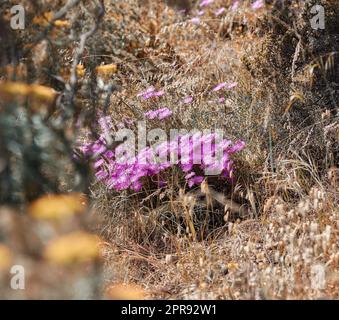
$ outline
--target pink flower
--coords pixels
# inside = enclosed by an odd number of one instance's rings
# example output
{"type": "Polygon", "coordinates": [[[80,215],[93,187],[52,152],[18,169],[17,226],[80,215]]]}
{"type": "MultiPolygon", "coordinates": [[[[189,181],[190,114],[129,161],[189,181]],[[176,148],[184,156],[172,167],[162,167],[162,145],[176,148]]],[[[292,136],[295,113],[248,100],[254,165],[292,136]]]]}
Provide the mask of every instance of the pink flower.
{"type": "Polygon", "coordinates": [[[143,114],[149,119],[153,119],[158,118],[160,120],[162,120],[172,115],[172,111],[167,108],[163,108],[152,111],[149,111],[143,114]]]}
{"type": "Polygon", "coordinates": [[[228,89],[230,89],[236,86],[237,84],[237,82],[232,82],[230,83],[224,82],[219,84],[215,87],[214,87],[212,91],[218,91],[224,88],[225,86],[228,89]]]}
{"type": "Polygon", "coordinates": [[[158,186],[161,188],[166,186],[167,184],[167,182],[162,180],[161,179],[158,183],[158,186]]]}
{"type": "Polygon", "coordinates": [[[109,159],[113,158],[114,154],[113,151],[109,150],[105,152],[104,155],[106,157],[109,159]]]}
{"type": "Polygon", "coordinates": [[[159,120],[162,120],[171,116],[172,115],[172,111],[167,108],[163,108],[163,110],[162,108],[158,115],[159,120]]]}
{"type": "Polygon", "coordinates": [[[225,10],[225,8],[223,7],[219,9],[215,12],[215,16],[218,16],[222,14],[225,10]]]}
{"type": "Polygon", "coordinates": [[[238,7],[239,5],[239,1],[237,0],[236,2],[235,0],[231,7],[231,11],[235,11],[238,7]]]}
{"type": "Polygon", "coordinates": [[[227,149],[227,152],[230,154],[232,154],[241,150],[245,147],[245,142],[243,141],[239,141],[236,143],[231,147],[227,149]]]}
{"type": "Polygon", "coordinates": [[[94,144],[92,147],[91,151],[94,156],[98,156],[105,152],[106,151],[106,147],[103,145],[98,144],[94,144]]]}
{"type": "Polygon", "coordinates": [[[199,17],[195,17],[190,20],[193,24],[199,24],[200,22],[200,18],[199,17]]]}
{"type": "Polygon", "coordinates": [[[134,121],[133,120],[128,118],[124,118],[124,120],[123,120],[126,125],[130,127],[132,124],[133,126],[134,121]]]}
{"type": "Polygon", "coordinates": [[[190,173],[185,176],[185,179],[187,180],[195,176],[195,173],[193,172],[190,173]]]}
{"type": "Polygon", "coordinates": [[[177,11],[179,12],[178,13],[182,14],[186,14],[187,13],[187,9],[181,9],[177,11]]]}
{"type": "Polygon", "coordinates": [[[158,113],[157,111],[149,111],[145,113],[144,112],[145,117],[149,119],[153,119],[157,117],[158,113]]]}
{"type": "Polygon", "coordinates": [[[152,93],[156,90],[155,89],[152,85],[152,87],[150,87],[144,92],[138,94],[137,96],[139,97],[143,96],[142,97],[148,96],[147,95],[152,93]]]}
{"type": "Polygon", "coordinates": [[[154,93],[152,92],[148,93],[145,93],[142,97],[146,100],[153,97],[154,95],[154,93]]]}
{"type": "Polygon", "coordinates": [[[98,160],[94,163],[94,168],[96,169],[101,166],[104,162],[104,161],[102,158],[98,160]]]}
{"type": "Polygon", "coordinates": [[[103,115],[99,118],[98,122],[101,128],[105,134],[113,127],[112,120],[111,122],[111,117],[109,116],[103,116],[103,115]]]}
{"type": "MultiPolygon", "coordinates": [[[[180,164],[180,166],[183,172],[190,172],[188,171],[192,170],[193,166],[193,163],[188,163],[186,164],[180,164]]],[[[187,161],[186,159],[185,162],[187,161]]]]}
{"type": "Polygon", "coordinates": [[[142,183],[139,181],[135,181],[137,182],[132,183],[132,188],[135,192],[139,192],[142,188],[142,183]]]}
{"type": "Polygon", "coordinates": [[[258,9],[262,8],[264,4],[263,0],[257,0],[251,5],[252,9],[258,9]]]}
{"type": "Polygon", "coordinates": [[[200,184],[204,179],[204,177],[202,176],[196,176],[188,180],[188,185],[190,188],[197,184],[200,184]]]}
{"type": "Polygon", "coordinates": [[[220,97],[219,99],[219,103],[223,103],[225,100],[225,98],[224,97],[220,97]]]}
{"type": "Polygon", "coordinates": [[[188,104],[192,102],[193,101],[193,97],[192,96],[188,96],[184,98],[183,102],[186,104],[188,104]]]}
{"type": "Polygon", "coordinates": [[[200,10],[196,12],[197,16],[200,16],[204,15],[204,11],[202,10],[200,10]]]}
{"type": "Polygon", "coordinates": [[[227,85],[227,89],[231,89],[236,86],[237,86],[238,83],[236,82],[232,82],[227,85]]]}
{"type": "Polygon", "coordinates": [[[220,146],[223,150],[224,150],[233,143],[229,140],[223,140],[220,146]]]}
{"type": "Polygon", "coordinates": [[[214,2],[214,0],[204,0],[200,2],[199,6],[202,7],[207,6],[214,2]]]}
{"type": "Polygon", "coordinates": [[[217,86],[213,88],[213,91],[218,91],[225,87],[226,86],[226,82],[224,82],[217,85],[217,86]]]}
{"type": "Polygon", "coordinates": [[[105,179],[108,175],[109,174],[105,171],[103,170],[101,170],[97,172],[96,173],[95,175],[96,177],[99,181],[105,179]]]}
{"type": "Polygon", "coordinates": [[[138,94],[137,97],[141,97],[146,100],[147,99],[154,97],[159,97],[165,94],[163,90],[157,91],[155,91],[155,88],[153,86],[149,88],[144,92],[138,94]]]}
{"type": "MultiPolygon", "coordinates": [[[[84,155],[88,155],[95,159],[93,166],[96,170],[95,176],[98,181],[102,181],[109,189],[120,190],[125,190],[129,189],[137,192],[141,190],[145,179],[158,184],[161,187],[166,184],[167,172],[168,168],[180,169],[181,173],[185,178],[190,188],[201,183],[204,179],[206,175],[215,175],[226,178],[231,183],[234,179],[234,174],[235,168],[232,159],[233,154],[243,149],[245,145],[244,141],[239,141],[234,144],[229,140],[223,139],[219,133],[213,133],[203,134],[199,132],[192,134],[179,135],[170,141],[166,141],[154,147],[147,147],[141,150],[137,155],[129,154],[129,150],[122,145],[111,151],[102,135],[96,142],[85,144],[79,148],[84,155]],[[194,173],[195,168],[204,173],[198,176],[194,173]]],[[[147,112],[146,114],[158,119],[162,119],[173,113],[167,108],[162,108],[157,110],[147,112]]],[[[224,87],[232,85],[227,83],[224,87]]]]}
{"type": "Polygon", "coordinates": [[[155,92],[154,91],[153,96],[157,96],[158,97],[164,95],[164,91],[162,90],[160,91],[155,92]]]}

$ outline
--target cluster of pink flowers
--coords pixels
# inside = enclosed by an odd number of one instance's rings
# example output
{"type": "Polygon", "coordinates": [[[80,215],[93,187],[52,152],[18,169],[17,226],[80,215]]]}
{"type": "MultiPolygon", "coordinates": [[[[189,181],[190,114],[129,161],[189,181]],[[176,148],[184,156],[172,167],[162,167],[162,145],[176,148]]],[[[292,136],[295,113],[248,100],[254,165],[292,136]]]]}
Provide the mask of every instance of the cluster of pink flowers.
{"type": "MultiPolygon", "coordinates": [[[[157,182],[160,187],[166,185],[166,172],[172,168],[180,169],[190,188],[201,183],[209,175],[219,176],[231,180],[233,175],[234,168],[231,156],[245,147],[244,141],[239,141],[232,145],[232,141],[224,139],[217,133],[211,133],[203,134],[199,132],[193,134],[179,135],[171,140],[158,143],[154,146],[142,148],[136,155],[135,147],[122,143],[115,148],[111,148],[109,144],[112,140],[111,131],[113,127],[112,119],[100,113],[98,122],[101,129],[101,134],[98,140],[93,143],[84,144],[79,149],[86,159],[95,159],[94,166],[96,179],[104,183],[109,189],[122,190],[130,189],[136,191],[140,191],[144,182],[150,179],[157,182]]],[[[165,107],[143,113],[146,118],[162,120],[172,115],[172,111],[165,107]]],[[[164,91],[156,91],[154,87],[151,87],[137,96],[146,99],[163,95],[164,91]]],[[[224,82],[217,85],[212,91],[218,91],[225,88],[230,89],[236,86],[237,82],[224,82]]],[[[123,129],[131,125],[131,120],[125,118],[124,123],[120,123],[116,126],[123,129]]],[[[184,105],[193,102],[193,96],[186,96],[183,100],[184,105]]],[[[220,102],[224,101],[220,98],[220,102]]]]}
{"type": "Polygon", "coordinates": [[[94,165],[96,179],[103,182],[109,189],[122,190],[130,189],[136,191],[140,191],[146,178],[152,178],[161,186],[166,185],[166,170],[175,167],[181,170],[189,187],[199,184],[204,180],[206,173],[209,175],[217,175],[228,179],[232,178],[234,169],[231,155],[243,149],[245,144],[242,140],[232,145],[230,140],[222,139],[215,133],[204,134],[198,133],[178,136],[173,140],[160,143],[156,146],[143,148],[136,156],[132,148],[122,144],[113,150],[109,150],[106,146],[104,137],[102,136],[94,143],[83,146],[81,150],[85,155],[90,155],[96,159],[94,165]]]}

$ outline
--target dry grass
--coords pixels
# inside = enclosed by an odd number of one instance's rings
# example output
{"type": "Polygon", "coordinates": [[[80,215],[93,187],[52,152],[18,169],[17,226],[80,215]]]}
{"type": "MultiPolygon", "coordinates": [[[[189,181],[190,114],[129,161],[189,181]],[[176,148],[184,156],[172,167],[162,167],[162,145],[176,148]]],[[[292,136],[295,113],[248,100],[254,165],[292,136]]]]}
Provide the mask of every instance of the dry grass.
{"type": "MultiPolygon", "coordinates": [[[[182,231],[180,235],[165,229],[160,217],[166,213],[163,207],[154,209],[147,215],[140,209],[128,209],[129,217],[122,218],[123,222],[114,217],[110,217],[111,225],[104,227],[110,229],[107,234],[110,240],[105,249],[106,266],[109,281],[141,284],[152,298],[199,299],[291,299],[338,298],[338,210],[336,194],[338,190],[338,181],[333,180],[333,175],[339,172],[332,170],[327,184],[312,188],[309,194],[304,196],[298,202],[275,195],[265,200],[259,218],[232,221],[225,223],[202,241],[194,241],[182,231]]],[[[267,178],[269,185],[275,185],[277,194],[281,182],[276,178],[267,178]]],[[[205,212],[208,216],[224,214],[218,212],[205,212]]],[[[104,212],[113,212],[107,207],[104,212]]],[[[299,180],[293,179],[294,185],[299,180]]]]}

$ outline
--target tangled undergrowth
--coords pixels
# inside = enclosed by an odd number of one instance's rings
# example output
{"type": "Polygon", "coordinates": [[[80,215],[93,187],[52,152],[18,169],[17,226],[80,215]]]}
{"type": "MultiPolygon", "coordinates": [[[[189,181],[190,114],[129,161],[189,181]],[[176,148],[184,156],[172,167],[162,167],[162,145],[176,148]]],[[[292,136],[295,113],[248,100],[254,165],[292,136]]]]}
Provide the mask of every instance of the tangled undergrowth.
{"type": "MultiPolygon", "coordinates": [[[[1,47],[0,109],[2,113],[0,173],[1,194],[0,227],[0,280],[9,276],[1,274],[13,259],[25,262],[35,288],[23,297],[94,297],[164,299],[338,299],[338,203],[338,147],[339,133],[338,110],[338,36],[336,26],[339,14],[335,0],[243,1],[220,0],[208,1],[153,1],[149,0],[105,1],[76,1],[64,10],[71,1],[44,1],[40,4],[27,0],[25,4],[30,27],[20,32],[8,30],[9,38],[0,35],[5,46],[1,47]],[[189,152],[185,164],[180,157],[175,163],[139,163],[142,155],[154,156],[149,145],[139,151],[136,164],[117,163],[120,144],[115,139],[121,131],[140,134],[140,120],[148,133],[157,128],[169,136],[171,129],[187,130],[176,137],[188,137],[188,150],[193,146],[191,139],[195,131],[221,131],[228,138],[220,143],[224,155],[221,171],[226,176],[202,174],[206,164],[196,167],[189,152]],[[325,7],[326,29],[313,30],[310,21],[314,15],[310,9],[317,4],[325,7]],[[29,226],[33,237],[18,237],[24,226],[29,226]],[[55,289],[62,276],[67,278],[72,290],[61,284],[55,289]],[[35,270],[44,270],[53,265],[50,278],[35,270]],[[28,213],[18,217],[14,211],[21,211],[28,213]],[[240,141],[232,147],[230,141],[240,141]],[[13,126],[21,128],[14,133],[13,126]]],[[[157,145],[157,151],[166,155],[173,140],[157,145]]],[[[12,298],[15,294],[9,289],[0,293],[12,298]]],[[[6,1],[2,6],[9,8],[13,1],[6,1]]],[[[5,15],[0,22],[4,27],[7,20],[5,15]]],[[[202,135],[199,145],[209,137],[202,135]]],[[[154,135],[151,142],[159,142],[154,135]]]]}

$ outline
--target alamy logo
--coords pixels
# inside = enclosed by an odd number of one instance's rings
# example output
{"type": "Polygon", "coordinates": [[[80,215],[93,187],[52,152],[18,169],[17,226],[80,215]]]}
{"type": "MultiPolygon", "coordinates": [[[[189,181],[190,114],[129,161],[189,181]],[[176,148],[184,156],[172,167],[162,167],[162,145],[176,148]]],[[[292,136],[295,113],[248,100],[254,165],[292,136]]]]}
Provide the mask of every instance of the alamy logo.
{"type": "Polygon", "coordinates": [[[13,276],[11,277],[10,286],[13,290],[24,290],[25,288],[25,271],[23,266],[19,265],[15,265],[11,268],[10,272],[13,276]]]}
{"type": "Polygon", "coordinates": [[[10,23],[10,27],[14,30],[23,30],[25,27],[25,10],[23,6],[21,5],[14,5],[10,10],[11,16],[10,23]]]}
{"type": "Polygon", "coordinates": [[[312,29],[316,30],[321,29],[325,29],[325,11],[323,6],[319,5],[314,5],[311,9],[311,13],[315,15],[310,19],[310,21],[312,29]]]}

